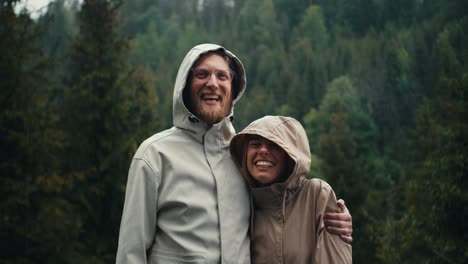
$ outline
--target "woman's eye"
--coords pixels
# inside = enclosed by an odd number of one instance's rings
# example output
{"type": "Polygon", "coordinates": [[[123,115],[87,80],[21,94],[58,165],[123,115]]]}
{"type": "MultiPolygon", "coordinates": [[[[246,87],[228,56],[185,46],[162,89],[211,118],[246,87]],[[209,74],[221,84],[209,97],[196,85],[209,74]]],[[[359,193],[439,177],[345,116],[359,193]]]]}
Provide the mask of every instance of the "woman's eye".
{"type": "Polygon", "coordinates": [[[260,142],[253,141],[249,143],[249,147],[258,147],[260,144],[260,142]]]}

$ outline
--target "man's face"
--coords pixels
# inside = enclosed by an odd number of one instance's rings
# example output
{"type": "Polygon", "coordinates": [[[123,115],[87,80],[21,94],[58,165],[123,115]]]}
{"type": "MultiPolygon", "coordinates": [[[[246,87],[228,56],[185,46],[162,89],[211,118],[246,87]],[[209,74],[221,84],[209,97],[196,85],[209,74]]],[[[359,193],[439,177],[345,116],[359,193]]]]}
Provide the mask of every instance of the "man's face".
{"type": "Polygon", "coordinates": [[[194,64],[192,72],[193,77],[191,81],[191,86],[190,97],[192,109],[195,115],[210,125],[212,125],[219,122],[229,114],[232,106],[232,77],[229,66],[225,59],[221,55],[211,53],[204,55],[194,64]]]}
{"type": "Polygon", "coordinates": [[[247,147],[247,168],[251,176],[261,185],[268,185],[279,181],[284,178],[286,171],[286,161],[288,157],[286,152],[278,145],[271,141],[259,136],[254,136],[249,139],[247,147]]]}

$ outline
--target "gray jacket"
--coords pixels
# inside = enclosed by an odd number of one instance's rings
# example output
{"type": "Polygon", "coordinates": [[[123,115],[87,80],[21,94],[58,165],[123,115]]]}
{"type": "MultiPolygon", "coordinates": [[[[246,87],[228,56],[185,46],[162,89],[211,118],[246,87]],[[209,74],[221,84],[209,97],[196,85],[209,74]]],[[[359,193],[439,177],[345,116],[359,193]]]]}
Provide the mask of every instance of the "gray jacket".
{"type": "MultiPolygon", "coordinates": [[[[142,143],[132,161],[129,171],[124,208],[121,222],[117,258],[118,263],[250,263],[249,240],[248,234],[250,213],[249,208],[249,195],[243,179],[229,154],[229,144],[235,132],[230,120],[233,114],[232,108],[230,115],[220,122],[210,127],[187,110],[184,104],[182,96],[188,74],[195,61],[203,54],[210,50],[225,49],[219,45],[203,44],[195,47],[186,55],[179,69],[174,89],[173,106],[174,127],[154,135],[142,143]]],[[[237,67],[237,85],[238,93],[233,105],[239,100],[246,87],[245,71],[241,62],[231,52],[225,51],[234,61],[237,67]]]]}

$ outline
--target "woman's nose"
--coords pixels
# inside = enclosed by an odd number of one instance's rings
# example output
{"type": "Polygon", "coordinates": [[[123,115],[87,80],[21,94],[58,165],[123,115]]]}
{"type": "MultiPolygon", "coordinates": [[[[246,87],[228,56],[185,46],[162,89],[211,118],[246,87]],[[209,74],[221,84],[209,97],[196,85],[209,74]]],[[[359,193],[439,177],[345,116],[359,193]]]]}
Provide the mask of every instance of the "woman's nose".
{"type": "Polygon", "coordinates": [[[264,144],[261,144],[259,150],[260,153],[268,153],[269,151],[268,145],[264,144]]]}

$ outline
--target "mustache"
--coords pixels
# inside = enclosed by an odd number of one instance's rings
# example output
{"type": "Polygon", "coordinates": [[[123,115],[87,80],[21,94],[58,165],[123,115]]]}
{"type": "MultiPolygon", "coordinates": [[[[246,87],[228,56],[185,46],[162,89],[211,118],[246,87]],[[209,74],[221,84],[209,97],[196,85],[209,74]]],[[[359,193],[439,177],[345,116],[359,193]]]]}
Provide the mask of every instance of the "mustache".
{"type": "Polygon", "coordinates": [[[224,99],[225,95],[217,91],[206,89],[204,89],[199,92],[200,97],[201,96],[217,96],[224,99]]]}

